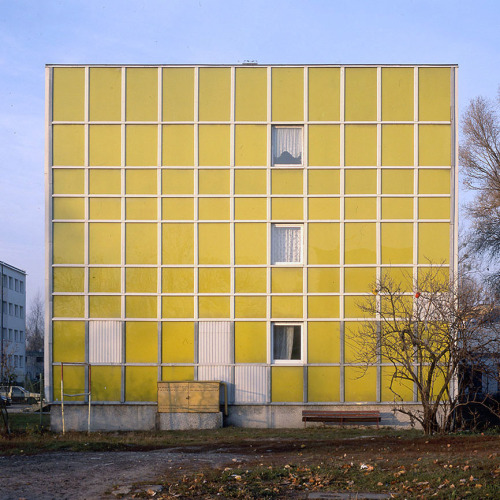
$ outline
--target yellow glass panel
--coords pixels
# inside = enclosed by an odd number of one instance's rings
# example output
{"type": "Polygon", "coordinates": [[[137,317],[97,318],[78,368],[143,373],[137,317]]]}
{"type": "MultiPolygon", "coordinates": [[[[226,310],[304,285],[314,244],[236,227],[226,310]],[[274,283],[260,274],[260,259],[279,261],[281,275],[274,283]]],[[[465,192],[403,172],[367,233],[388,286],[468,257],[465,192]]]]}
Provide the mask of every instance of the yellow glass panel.
{"type": "Polygon", "coordinates": [[[359,292],[367,293],[371,292],[374,287],[376,278],[376,268],[345,268],[345,284],[344,288],[346,293],[359,292]]]}
{"type": "MultiPolygon", "coordinates": [[[[84,366],[64,366],[64,393],[69,394],[80,394],[85,392],[85,381],[86,379],[84,366]]],[[[61,366],[53,366],[53,395],[55,402],[61,399],[61,366]]],[[[71,397],[71,402],[76,401],[83,401],[83,396],[71,397]]]]}
{"type": "Polygon", "coordinates": [[[84,293],[84,268],[53,268],[53,292],[77,292],[84,293]]]}
{"type": "Polygon", "coordinates": [[[162,170],[162,194],[193,194],[194,190],[194,179],[193,170],[189,169],[178,170],[162,170]]]}
{"type": "Polygon", "coordinates": [[[194,68],[163,68],[163,121],[191,121],[194,117],[194,68]]]}
{"type": "Polygon", "coordinates": [[[235,263],[247,265],[263,264],[267,264],[267,229],[265,223],[235,223],[235,263]]]}
{"type": "Polygon", "coordinates": [[[252,296],[248,297],[239,296],[235,298],[235,317],[240,318],[266,318],[266,310],[267,302],[265,297],[254,297],[252,296]]]}
{"type": "Polygon", "coordinates": [[[387,166],[414,166],[414,129],[413,125],[382,125],[382,165],[387,166]]]}
{"type": "Polygon", "coordinates": [[[339,223],[309,223],[308,228],[308,254],[309,264],[339,264],[339,249],[340,245],[339,238],[339,223]]]}
{"type": "Polygon", "coordinates": [[[121,219],[121,200],[118,198],[91,198],[89,201],[89,218],[95,220],[104,220],[121,219]]]}
{"type": "Polygon", "coordinates": [[[271,398],[272,402],[303,402],[303,367],[279,367],[273,366],[271,373],[271,398]]]}
{"type": "Polygon", "coordinates": [[[230,290],[230,268],[199,268],[199,293],[228,293],[230,290]]]}
{"type": "Polygon", "coordinates": [[[227,121],[230,119],[231,85],[231,68],[200,68],[199,73],[199,117],[200,121],[227,121]]]}
{"type": "Polygon", "coordinates": [[[128,169],[125,171],[126,177],[125,176],[126,183],[126,194],[157,194],[157,171],[153,169],[128,169]]]}
{"type": "Polygon", "coordinates": [[[295,170],[272,170],[272,194],[303,194],[303,174],[302,170],[293,169],[295,170]]]}
{"type": "Polygon", "coordinates": [[[121,121],[121,68],[111,68],[99,67],[97,68],[90,68],[89,75],[89,116],[91,121],[121,121]]]}
{"type": "Polygon", "coordinates": [[[167,293],[193,293],[194,289],[194,272],[192,268],[162,268],[162,277],[163,283],[162,288],[162,292],[167,293]]]}
{"type": "Polygon", "coordinates": [[[265,121],[267,117],[267,68],[236,68],[235,79],[235,116],[237,121],[265,121]]]}
{"type": "Polygon", "coordinates": [[[345,198],[345,219],[377,219],[377,198],[345,198]]]}
{"type": "Polygon", "coordinates": [[[442,169],[419,169],[419,194],[450,194],[450,171],[442,169]]]}
{"type": "Polygon", "coordinates": [[[319,220],[324,219],[339,219],[340,215],[340,204],[338,198],[309,198],[308,205],[309,219],[315,219],[319,220]]]}
{"type": "Polygon", "coordinates": [[[85,362],[85,322],[81,321],[53,321],[52,339],[53,353],[53,362],[85,362]]]}
{"type": "MultiPolygon", "coordinates": [[[[346,363],[357,363],[366,364],[367,360],[374,361],[377,359],[374,354],[376,350],[371,338],[370,341],[366,339],[367,332],[372,332],[373,327],[373,323],[367,323],[356,321],[346,321],[344,324],[344,351],[346,363]]],[[[353,312],[347,316],[354,318],[368,315],[362,311],[362,307],[367,305],[372,306],[374,300],[373,296],[365,297],[357,296],[359,297],[345,297],[351,299],[346,304],[346,309],[348,308],[353,312]]]]}
{"type": "Polygon", "coordinates": [[[227,125],[199,125],[199,166],[230,166],[230,127],[227,125]]]}
{"type": "Polygon", "coordinates": [[[294,68],[284,67],[282,68],[272,68],[272,121],[300,121],[304,120],[304,68],[294,68]]]}
{"type": "Polygon", "coordinates": [[[302,318],[303,314],[303,298],[298,296],[273,296],[271,303],[271,314],[273,318],[302,318]]]}
{"type": "Polygon", "coordinates": [[[162,322],[162,363],[192,363],[194,360],[194,324],[191,322],[162,322]]]}
{"type": "MultiPolygon", "coordinates": [[[[367,312],[363,310],[363,304],[365,304],[367,299],[366,296],[345,296],[344,301],[344,314],[346,318],[360,318],[367,317],[367,312]]],[[[353,358],[347,361],[355,361],[353,358]]]]}
{"type": "Polygon", "coordinates": [[[126,219],[131,220],[155,220],[158,218],[157,199],[155,198],[127,198],[126,201],[126,219]]]}
{"type": "Polygon", "coordinates": [[[266,293],[266,288],[267,278],[266,269],[258,268],[235,268],[235,293],[266,293]]]}
{"type": "Polygon", "coordinates": [[[121,194],[121,171],[118,169],[91,169],[89,172],[89,194],[121,194]]]}
{"type": "Polygon", "coordinates": [[[336,125],[309,125],[309,165],[314,166],[338,166],[340,163],[340,126],[336,125]]]}
{"type": "Polygon", "coordinates": [[[66,68],[62,67],[53,69],[53,120],[58,121],[80,121],[84,120],[85,80],[84,68],[66,68]]]}
{"type": "Polygon", "coordinates": [[[229,198],[199,198],[199,213],[198,218],[201,220],[228,220],[230,217],[230,202],[229,198]]]}
{"type": "Polygon", "coordinates": [[[267,357],[267,347],[266,322],[235,322],[235,363],[266,363],[267,357]]]}
{"type": "Polygon", "coordinates": [[[193,220],[194,216],[194,207],[192,198],[162,198],[162,218],[168,220],[193,220]]]}
{"type": "Polygon", "coordinates": [[[52,169],[53,183],[52,189],[54,194],[84,194],[84,169],[52,169]]]}
{"type": "Polygon", "coordinates": [[[314,121],[318,121],[322,120],[333,121],[339,120],[340,114],[340,68],[309,68],[308,83],[309,97],[309,120],[314,121]]]}
{"type": "Polygon", "coordinates": [[[127,267],[125,273],[126,293],[157,293],[157,269],[153,268],[135,268],[127,267]]]}
{"type": "Polygon", "coordinates": [[[235,220],[262,220],[267,218],[267,200],[264,198],[235,198],[235,220]]]}
{"type": "Polygon", "coordinates": [[[447,125],[419,125],[419,166],[451,166],[451,127],[447,125]]]}
{"type": "Polygon", "coordinates": [[[385,402],[400,401],[413,402],[413,382],[398,377],[394,379],[395,370],[393,366],[387,367],[381,367],[381,400],[385,402]]]}
{"type": "Polygon", "coordinates": [[[121,290],[121,268],[90,267],[89,270],[89,291],[92,293],[119,293],[121,290]]]}
{"type": "Polygon", "coordinates": [[[448,223],[420,223],[418,230],[418,262],[424,264],[428,263],[441,264],[449,262],[450,248],[450,227],[448,223]]]}
{"type": "Polygon", "coordinates": [[[193,264],[194,256],[194,227],[192,224],[180,223],[178,224],[163,224],[162,233],[162,264],[193,264]]]}
{"type": "Polygon", "coordinates": [[[340,367],[308,367],[308,402],[327,402],[340,401],[340,367]]]}
{"type": "Polygon", "coordinates": [[[450,219],[450,198],[425,198],[421,197],[419,200],[419,218],[424,219],[450,219]]]}
{"type": "Polygon", "coordinates": [[[272,219],[277,220],[291,220],[291,221],[303,219],[303,207],[304,203],[302,198],[272,198],[271,203],[271,209],[272,219]]]}
{"type": "Polygon", "coordinates": [[[309,194],[339,194],[340,190],[340,177],[339,170],[322,170],[308,170],[308,182],[309,194]]]}
{"type": "Polygon", "coordinates": [[[229,194],[230,188],[229,184],[230,178],[229,170],[199,170],[199,194],[229,194]]]}
{"type": "Polygon", "coordinates": [[[235,166],[265,166],[267,163],[267,127],[264,125],[236,125],[235,130],[235,166]]]}
{"type": "Polygon", "coordinates": [[[433,282],[441,284],[449,284],[450,276],[450,272],[448,267],[433,266],[426,268],[418,268],[418,282],[421,286],[425,286],[426,283],[433,282]]]}
{"type": "Polygon", "coordinates": [[[53,223],[53,264],[83,264],[84,260],[84,223],[53,223]]]}
{"type": "Polygon", "coordinates": [[[339,292],[340,281],[338,268],[308,268],[308,292],[315,293],[335,293],[339,292]]]}
{"type": "Polygon", "coordinates": [[[89,223],[89,262],[92,264],[120,264],[121,260],[121,225],[118,223],[89,223]]]}
{"type": "Polygon", "coordinates": [[[271,293],[302,293],[303,289],[303,268],[273,268],[271,271],[271,293]]]}
{"type": "Polygon", "coordinates": [[[117,366],[94,366],[92,369],[91,385],[92,401],[120,401],[121,397],[121,367],[117,366]]]}
{"type": "Polygon", "coordinates": [[[377,118],[377,68],[346,68],[345,73],[345,119],[348,121],[375,121],[377,118]]]}
{"type": "Polygon", "coordinates": [[[403,292],[408,292],[412,290],[413,286],[413,272],[412,268],[406,267],[387,267],[381,269],[381,278],[388,281],[388,285],[396,288],[394,289],[399,289],[403,292]]]}
{"type": "Polygon", "coordinates": [[[157,264],[157,225],[152,223],[130,223],[126,225],[126,236],[125,240],[126,248],[126,264],[157,264]]]}
{"type": "Polygon", "coordinates": [[[89,125],[89,164],[92,166],[121,166],[121,129],[120,125],[89,125]]]}
{"type": "Polygon", "coordinates": [[[266,194],[267,179],[265,170],[234,170],[235,194],[266,194]]]}
{"type": "Polygon", "coordinates": [[[227,223],[206,223],[198,225],[199,264],[230,264],[230,225],[227,223]]]}
{"type": "Polygon", "coordinates": [[[199,318],[230,318],[230,297],[212,296],[202,296],[198,298],[199,312],[199,318]]]}
{"type": "Polygon", "coordinates": [[[308,299],[308,318],[322,318],[339,317],[339,296],[310,296],[308,299]]]}
{"type": "Polygon", "coordinates": [[[125,300],[126,318],[156,318],[157,314],[157,300],[156,296],[126,296],[125,300]]]}
{"type": "Polygon", "coordinates": [[[376,227],[375,223],[345,223],[345,264],[352,264],[375,263],[376,259],[376,227]]]}
{"type": "Polygon", "coordinates": [[[413,219],[413,198],[382,198],[382,219],[413,219]]]}
{"type": "Polygon", "coordinates": [[[382,120],[387,121],[412,121],[414,118],[414,72],[413,68],[382,68],[382,120]]]}
{"type": "Polygon", "coordinates": [[[376,194],[377,190],[377,171],[374,169],[345,169],[345,194],[376,194]]]}
{"type": "Polygon", "coordinates": [[[157,367],[131,366],[127,366],[125,373],[125,401],[140,401],[157,402],[157,384],[158,372],[157,367]]]}
{"type": "Polygon", "coordinates": [[[375,166],[377,163],[377,127],[373,125],[345,125],[345,166],[375,166]]]}
{"type": "Polygon", "coordinates": [[[177,297],[162,297],[162,318],[192,318],[194,314],[194,304],[193,297],[188,297],[181,296],[177,297]]]}
{"type": "Polygon", "coordinates": [[[308,363],[336,363],[340,362],[340,324],[337,322],[308,322],[308,363]]]}
{"type": "Polygon", "coordinates": [[[85,219],[84,206],[84,198],[53,198],[53,219],[85,219]]]}
{"type": "Polygon", "coordinates": [[[450,82],[451,68],[419,68],[419,120],[424,121],[450,121],[450,97],[451,87],[450,82]]]}
{"type": "Polygon", "coordinates": [[[53,317],[70,317],[80,318],[84,317],[84,296],[75,296],[66,295],[62,296],[53,296],[53,317]]]}
{"type": "Polygon", "coordinates": [[[163,366],[162,369],[162,381],[189,381],[194,380],[194,367],[186,366],[163,366]]]}
{"type": "Polygon", "coordinates": [[[89,316],[92,318],[120,318],[121,314],[121,296],[89,296],[89,316]]]}
{"type": "Polygon", "coordinates": [[[414,190],[414,173],[412,169],[382,169],[382,194],[413,194],[414,190]]]}
{"type": "Polygon", "coordinates": [[[376,368],[372,367],[365,369],[362,367],[345,367],[345,402],[361,402],[366,401],[372,402],[376,401],[377,375],[376,368]]]}
{"type": "Polygon", "coordinates": [[[194,127],[191,125],[165,125],[162,129],[163,138],[162,151],[162,165],[171,166],[190,166],[194,165],[194,127]]]}
{"type": "Polygon", "coordinates": [[[381,223],[381,255],[382,263],[387,264],[411,264],[413,261],[413,224],[409,223],[381,223]]]}
{"type": "Polygon", "coordinates": [[[53,137],[52,165],[56,166],[84,166],[84,125],[53,125],[52,129],[53,137]]]}
{"type": "Polygon", "coordinates": [[[126,166],[150,166],[157,165],[157,143],[158,137],[157,126],[153,125],[126,125],[126,166]]]}
{"type": "Polygon", "coordinates": [[[158,121],[158,72],[157,68],[126,68],[126,117],[127,121],[158,121]]]}

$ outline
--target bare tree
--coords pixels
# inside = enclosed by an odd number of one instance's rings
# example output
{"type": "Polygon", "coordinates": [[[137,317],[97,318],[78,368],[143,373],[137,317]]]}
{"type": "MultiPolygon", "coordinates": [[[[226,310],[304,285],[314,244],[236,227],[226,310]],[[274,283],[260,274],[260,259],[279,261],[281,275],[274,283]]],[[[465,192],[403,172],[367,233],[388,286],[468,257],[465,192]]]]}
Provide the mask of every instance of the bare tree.
{"type": "Polygon", "coordinates": [[[492,358],[497,360],[500,352],[496,310],[493,305],[485,303],[483,291],[471,280],[463,278],[458,282],[447,278],[442,267],[432,267],[419,274],[419,279],[414,281],[411,276],[399,283],[386,276],[375,283],[374,294],[359,304],[367,318],[358,335],[348,335],[358,355],[357,361],[367,368],[379,362],[391,369],[392,375],[388,383],[394,395],[395,410],[409,416],[412,422],[420,422],[426,434],[449,430],[453,425],[453,420],[457,407],[465,403],[464,394],[468,394],[468,398],[485,398],[476,391],[467,391],[466,380],[461,374],[471,370],[489,371],[492,358]],[[412,394],[415,389],[418,397],[418,404],[408,404],[408,393],[412,394]]]}
{"type": "Polygon", "coordinates": [[[44,349],[44,303],[41,292],[39,290],[31,301],[29,311],[26,320],[26,334],[27,350],[40,351],[44,349]]]}

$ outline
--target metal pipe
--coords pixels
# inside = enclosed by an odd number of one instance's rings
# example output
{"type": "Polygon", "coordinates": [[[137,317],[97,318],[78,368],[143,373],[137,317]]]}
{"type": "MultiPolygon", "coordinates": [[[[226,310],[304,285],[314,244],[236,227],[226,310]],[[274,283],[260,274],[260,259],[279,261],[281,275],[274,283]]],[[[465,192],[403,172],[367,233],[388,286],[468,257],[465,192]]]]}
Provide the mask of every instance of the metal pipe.
{"type": "Polygon", "coordinates": [[[4,279],[4,268],[3,261],[0,265],[1,266],[0,281],[0,313],[1,317],[0,334],[1,344],[0,361],[1,369],[0,380],[2,384],[4,381],[4,340],[3,331],[4,319],[3,306],[4,290],[3,292],[4,287],[3,283],[4,279]]]}
{"type": "Polygon", "coordinates": [[[62,431],[63,435],[65,434],[65,430],[64,411],[64,394],[63,375],[63,363],[61,363],[61,405],[62,425],[62,431]]]}
{"type": "Polygon", "coordinates": [[[89,363],[88,370],[88,434],[90,434],[91,424],[91,366],[89,363]]]}

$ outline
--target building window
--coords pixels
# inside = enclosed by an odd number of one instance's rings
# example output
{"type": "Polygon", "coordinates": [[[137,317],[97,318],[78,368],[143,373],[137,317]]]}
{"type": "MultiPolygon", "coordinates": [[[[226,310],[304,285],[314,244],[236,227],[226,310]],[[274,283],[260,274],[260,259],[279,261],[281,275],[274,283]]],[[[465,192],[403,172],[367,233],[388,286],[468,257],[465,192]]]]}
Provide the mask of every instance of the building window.
{"type": "Polygon", "coordinates": [[[23,331],[21,331],[19,332],[20,338],[20,342],[23,342],[24,338],[23,340],[23,331]]]}
{"type": "Polygon", "coordinates": [[[6,314],[7,314],[7,302],[5,301],[3,301],[3,306],[2,304],[3,309],[3,313],[6,314]]]}
{"type": "Polygon", "coordinates": [[[17,368],[18,366],[18,356],[16,355],[14,355],[14,367],[17,368]]]}
{"type": "Polygon", "coordinates": [[[302,324],[284,323],[273,323],[272,340],[272,354],[274,363],[281,363],[302,361],[302,324]]]}
{"type": "Polygon", "coordinates": [[[12,303],[9,303],[9,315],[13,316],[14,314],[14,308],[12,303]]]}
{"type": "Polygon", "coordinates": [[[20,293],[24,293],[24,281],[20,280],[20,293]]]}
{"type": "Polygon", "coordinates": [[[15,317],[19,317],[19,306],[17,305],[13,306],[15,307],[15,314],[14,312],[15,317]]]}
{"type": "Polygon", "coordinates": [[[20,314],[19,316],[22,320],[24,317],[24,307],[22,306],[20,306],[20,314]]]}
{"type": "Polygon", "coordinates": [[[15,279],[15,289],[18,293],[19,291],[19,280],[15,279]]]}
{"type": "Polygon", "coordinates": [[[285,127],[275,126],[272,130],[272,165],[302,165],[303,151],[303,127],[285,127]]]}
{"type": "Polygon", "coordinates": [[[302,263],[302,225],[278,224],[274,224],[272,227],[271,241],[272,239],[272,264],[293,264],[302,263]]]}
{"type": "Polygon", "coordinates": [[[13,330],[11,329],[9,329],[9,341],[12,341],[13,339],[13,330]]]}
{"type": "Polygon", "coordinates": [[[13,278],[11,277],[7,278],[9,279],[9,289],[13,289],[13,278]]]}
{"type": "Polygon", "coordinates": [[[17,342],[18,342],[19,338],[18,340],[18,331],[16,330],[14,330],[14,341],[17,342]]]}
{"type": "Polygon", "coordinates": [[[7,287],[7,275],[4,274],[2,280],[4,288],[5,287],[7,287]]]}

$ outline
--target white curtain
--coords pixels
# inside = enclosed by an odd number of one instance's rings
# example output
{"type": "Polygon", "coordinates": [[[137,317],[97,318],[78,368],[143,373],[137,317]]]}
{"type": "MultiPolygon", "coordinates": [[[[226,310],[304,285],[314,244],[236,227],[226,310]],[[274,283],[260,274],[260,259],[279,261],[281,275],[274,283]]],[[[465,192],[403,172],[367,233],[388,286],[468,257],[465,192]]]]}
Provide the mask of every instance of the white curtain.
{"type": "Polygon", "coordinates": [[[272,241],[272,264],[288,262],[292,263],[295,262],[300,263],[302,260],[301,227],[277,226],[273,226],[272,241]]]}
{"type": "Polygon", "coordinates": [[[292,360],[292,355],[294,340],[294,326],[278,325],[274,327],[274,351],[273,355],[274,359],[281,360],[292,360]]]}
{"type": "Polygon", "coordinates": [[[302,128],[279,128],[277,127],[273,129],[272,153],[273,157],[273,165],[288,164],[302,164],[302,128]]]}

